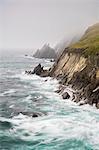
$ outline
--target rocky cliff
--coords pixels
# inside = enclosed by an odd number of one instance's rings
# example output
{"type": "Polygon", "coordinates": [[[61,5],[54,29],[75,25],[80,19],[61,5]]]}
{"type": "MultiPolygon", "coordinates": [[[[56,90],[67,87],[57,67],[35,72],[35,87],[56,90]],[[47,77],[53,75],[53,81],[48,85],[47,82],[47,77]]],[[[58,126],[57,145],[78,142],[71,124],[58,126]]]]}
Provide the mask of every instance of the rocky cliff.
{"type": "Polygon", "coordinates": [[[49,44],[45,44],[42,48],[37,50],[36,52],[33,56],[37,58],[46,58],[53,59],[51,58],[55,59],[57,56],[54,49],[49,46],[49,44]]]}
{"type": "Polygon", "coordinates": [[[98,23],[94,25],[90,27],[89,27],[81,39],[76,43],[72,45],[65,49],[61,55],[55,63],[51,69],[50,73],[50,77],[51,76],[58,78],[62,84],[67,85],[72,85],[72,87],[78,91],[78,98],[76,98],[76,102],[80,101],[83,97],[85,102],[91,104],[95,103],[97,108],[98,106],[99,108],[99,23],[98,23]]]}

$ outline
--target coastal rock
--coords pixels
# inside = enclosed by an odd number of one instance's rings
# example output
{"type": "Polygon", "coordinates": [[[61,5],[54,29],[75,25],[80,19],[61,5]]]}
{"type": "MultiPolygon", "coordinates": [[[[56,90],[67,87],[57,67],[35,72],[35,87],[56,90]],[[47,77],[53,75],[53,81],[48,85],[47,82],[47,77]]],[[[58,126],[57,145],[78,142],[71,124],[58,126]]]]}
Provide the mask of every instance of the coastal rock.
{"type": "Polygon", "coordinates": [[[65,99],[69,99],[70,98],[70,94],[69,96],[68,92],[64,92],[62,95],[62,98],[65,99]]]}
{"type": "Polygon", "coordinates": [[[51,59],[50,62],[55,62],[55,59],[51,59]]]}
{"type": "Polygon", "coordinates": [[[61,92],[61,89],[59,89],[54,92],[59,93],[61,92]]]}
{"type": "Polygon", "coordinates": [[[65,89],[65,86],[61,84],[60,83],[59,88],[54,92],[61,94],[62,94],[65,89]]]}
{"type": "Polygon", "coordinates": [[[99,101],[96,106],[97,108],[98,110],[99,108],[99,101]]]}
{"type": "Polygon", "coordinates": [[[95,104],[98,109],[99,107],[99,89],[94,92],[92,92],[91,98],[92,104],[95,104]]]}
{"type": "Polygon", "coordinates": [[[32,74],[32,71],[27,71],[26,69],[25,74],[32,74]]]}
{"type": "Polygon", "coordinates": [[[80,106],[87,104],[87,100],[83,99],[83,102],[82,99],[79,103],[79,107],[80,106]]]}
{"type": "Polygon", "coordinates": [[[10,122],[6,121],[0,121],[0,129],[4,129],[2,130],[7,129],[8,129],[12,128],[12,124],[10,122]]]}
{"type": "Polygon", "coordinates": [[[20,114],[21,113],[21,114],[29,116],[34,118],[37,117],[43,116],[47,114],[46,113],[40,112],[28,112],[20,111],[20,112],[16,112],[16,115],[20,114]]]}
{"type": "Polygon", "coordinates": [[[43,65],[42,67],[40,63],[39,65],[36,66],[33,71],[25,71],[25,74],[29,74],[30,75],[34,74],[38,75],[42,77],[47,77],[49,74],[49,70],[47,70],[43,69],[43,65]]]}
{"type": "Polygon", "coordinates": [[[40,63],[39,65],[35,67],[33,73],[37,75],[39,75],[43,72],[43,68],[40,63]]]}

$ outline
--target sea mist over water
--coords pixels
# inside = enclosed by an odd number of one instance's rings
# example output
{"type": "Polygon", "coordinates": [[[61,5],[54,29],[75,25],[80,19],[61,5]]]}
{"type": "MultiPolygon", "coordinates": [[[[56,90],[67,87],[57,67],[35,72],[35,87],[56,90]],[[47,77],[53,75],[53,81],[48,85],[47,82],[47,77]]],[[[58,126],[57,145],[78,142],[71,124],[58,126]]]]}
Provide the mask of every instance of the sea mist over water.
{"type": "Polygon", "coordinates": [[[14,49],[0,49],[0,57],[7,56],[8,55],[9,56],[22,55],[28,55],[33,56],[34,52],[35,54],[36,49],[31,48],[33,49],[26,48],[28,49],[16,49],[12,48],[14,49]]]}

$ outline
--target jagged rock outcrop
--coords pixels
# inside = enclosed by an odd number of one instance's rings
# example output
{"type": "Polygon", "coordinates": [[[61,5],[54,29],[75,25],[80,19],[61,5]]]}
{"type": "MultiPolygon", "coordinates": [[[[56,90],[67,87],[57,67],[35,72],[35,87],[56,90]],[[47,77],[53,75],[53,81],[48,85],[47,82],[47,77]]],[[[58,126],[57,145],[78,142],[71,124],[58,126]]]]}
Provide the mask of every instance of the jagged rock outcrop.
{"type": "Polygon", "coordinates": [[[31,71],[25,71],[25,74],[29,74],[30,75],[34,74],[38,75],[42,77],[45,77],[49,75],[49,70],[46,70],[42,68],[44,67],[40,65],[42,64],[38,64],[33,70],[34,71],[29,70],[31,71]]]}
{"type": "Polygon", "coordinates": [[[40,63],[39,65],[34,68],[33,73],[37,75],[39,75],[44,71],[42,66],[41,65],[40,63]]]}
{"type": "Polygon", "coordinates": [[[37,58],[47,58],[52,59],[52,58],[56,59],[57,57],[57,56],[54,49],[49,46],[49,44],[45,44],[42,48],[37,50],[35,54],[33,56],[37,58]]]}
{"type": "Polygon", "coordinates": [[[79,42],[70,46],[70,47],[65,48],[65,49],[61,55],[55,63],[51,69],[50,73],[50,77],[51,76],[58,78],[62,84],[66,85],[71,84],[73,88],[78,90],[78,95],[77,93],[78,99],[77,97],[76,102],[80,101],[82,98],[83,96],[85,99],[85,103],[87,98],[87,103],[91,104],[95,103],[97,108],[98,106],[99,108],[99,23],[98,23],[94,25],[90,27],[89,27],[79,42]]]}

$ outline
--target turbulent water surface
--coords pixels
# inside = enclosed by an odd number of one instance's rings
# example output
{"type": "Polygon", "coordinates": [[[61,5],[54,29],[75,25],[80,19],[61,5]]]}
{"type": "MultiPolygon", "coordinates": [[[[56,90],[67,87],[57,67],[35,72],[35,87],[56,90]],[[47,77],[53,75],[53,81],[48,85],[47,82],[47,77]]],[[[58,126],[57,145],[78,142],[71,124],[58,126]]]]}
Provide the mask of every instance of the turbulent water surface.
{"type": "Polygon", "coordinates": [[[41,78],[35,75],[25,75],[24,70],[28,69],[32,69],[40,62],[44,66],[48,67],[52,64],[47,60],[31,59],[27,57],[18,56],[8,57],[2,56],[0,59],[0,150],[99,150],[99,110],[97,110],[93,107],[87,106],[89,105],[83,106],[79,106],[69,100],[62,100],[61,96],[55,93],[58,86],[58,82],[54,79],[49,78],[41,78]],[[38,113],[40,117],[32,117],[33,113],[38,113]]]}

